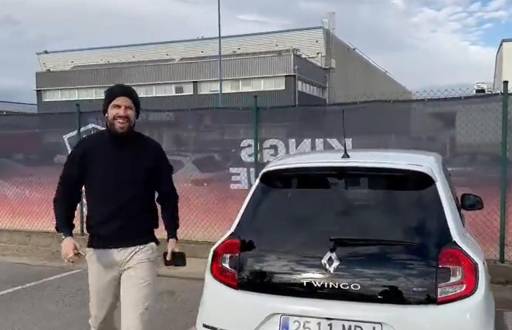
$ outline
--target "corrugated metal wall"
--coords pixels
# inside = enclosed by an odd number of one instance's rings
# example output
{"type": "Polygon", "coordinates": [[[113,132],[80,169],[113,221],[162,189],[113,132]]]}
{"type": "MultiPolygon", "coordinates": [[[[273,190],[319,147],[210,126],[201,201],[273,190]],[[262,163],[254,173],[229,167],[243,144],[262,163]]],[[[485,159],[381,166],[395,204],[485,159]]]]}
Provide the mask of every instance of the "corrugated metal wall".
{"type": "MultiPolygon", "coordinates": [[[[129,84],[209,80],[218,79],[218,62],[214,60],[196,62],[161,64],[146,65],[142,63],[135,66],[86,69],[52,72],[37,72],[36,77],[36,88],[40,89],[65,87],[106,86],[120,82],[129,84]]],[[[225,79],[236,78],[270,76],[290,75],[294,73],[291,53],[279,55],[272,55],[227,59],[223,61],[223,75],[225,79]]],[[[323,70],[317,66],[316,70],[321,72],[323,70]]],[[[315,71],[309,68],[309,72],[313,73],[315,71]]]]}
{"type": "MultiPolygon", "coordinates": [[[[382,99],[405,99],[412,98],[412,93],[406,88],[349,46],[333,35],[332,42],[332,51],[336,66],[333,70],[330,78],[329,99],[329,103],[334,103],[382,99]]],[[[327,36],[330,33],[326,32],[327,36]]]]}
{"type": "Polygon", "coordinates": [[[297,56],[295,56],[294,59],[297,66],[297,74],[302,78],[307,81],[315,83],[321,86],[327,86],[328,76],[328,71],[322,69],[317,65],[307,59],[297,56]]]}
{"type": "Polygon", "coordinates": [[[317,96],[308,94],[307,93],[299,92],[298,95],[298,104],[302,106],[319,105],[324,105],[327,103],[326,100],[317,96]]]}

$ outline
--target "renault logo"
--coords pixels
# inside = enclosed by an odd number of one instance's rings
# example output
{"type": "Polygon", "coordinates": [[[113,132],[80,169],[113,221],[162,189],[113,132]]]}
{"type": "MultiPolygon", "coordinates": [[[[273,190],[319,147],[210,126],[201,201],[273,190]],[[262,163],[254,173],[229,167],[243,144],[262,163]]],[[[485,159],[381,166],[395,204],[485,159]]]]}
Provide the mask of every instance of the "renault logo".
{"type": "Polygon", "coordinates": [[[334,272],[340,264],[340,261],[337,256],[334,252],[328,251],[321,261],[325,269],[331,273],[335,273],[334,272]]]}

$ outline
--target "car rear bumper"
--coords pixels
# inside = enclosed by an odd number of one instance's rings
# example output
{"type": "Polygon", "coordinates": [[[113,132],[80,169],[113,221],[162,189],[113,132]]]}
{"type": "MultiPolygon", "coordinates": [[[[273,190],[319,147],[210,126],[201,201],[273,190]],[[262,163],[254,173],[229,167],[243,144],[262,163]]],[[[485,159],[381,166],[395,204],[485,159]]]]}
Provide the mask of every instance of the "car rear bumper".
{"type": "Polygon", "coordinates": [[[217,282],[207,273],[206,279],[196,324],[196,329],[250,330],[254,329],[263,330],[279,330],[280,315],[295,315],[316,318],[325,318],[378,323],[382,324],[382,330],[416,330],[439,329],[494,330],[494,299],[490,290],[481,288],[472,296],[461,301],[444,305],[398,305],[348,302],[278,296],[233,290],[217,282]]]}

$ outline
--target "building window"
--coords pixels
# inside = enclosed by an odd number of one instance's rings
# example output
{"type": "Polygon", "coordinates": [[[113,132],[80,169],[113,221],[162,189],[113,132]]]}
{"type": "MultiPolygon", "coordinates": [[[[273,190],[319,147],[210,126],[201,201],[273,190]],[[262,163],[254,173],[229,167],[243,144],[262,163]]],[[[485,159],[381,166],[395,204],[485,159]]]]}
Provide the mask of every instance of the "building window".
{"type": "Polygon", "coordinates": [[[100,88],[79,88],[77,89],[65,89],[43,90],[42,95],[43,101],[59,101],[72,100],[95,99],[104,99],[104,89],[100,88]]]}
{"type": "Polygon", "coordinates": [[[77,90],[75,89],[64,89],[60,91],[60,99],[63,100],[76,100],[77,98],[77,90]]]}
{"type": "Polygon", "coordinates": [[[219,91],[219,82],[217,81],[209,81],[205,82],[199,82],[198,85],[198,90],[199,94],[205,94],[218,93],[219,91]]]}
{"type": "MultiPolygon", "coordinates": [[[[223,81],[223,93],[249,92],[267,90],[276,90],[285,89],[285,77],[267,77],[263,78],[230,79],[223,81]]],[[[83,100],[88,99],[103,99],[106,87],[88,87],[86,88],[74,88],[46,90],[42,91],[42,95],[43,101],[83,100]]],[[[193,88],[193,83],[187,82],[188,83],[166,84],[159,84],[135,85],[134,88],[140,97],[168,96],[181,95],[191,95],[194,93],[193,88]]],[[[219,92],[219,81],[203,81],[198,83],[198,94],[213,94],[219,92]]]]}
{"type": "Polygon", "coordinates": [[[81,88],[83,89],[78,89],[78,99],[94,99],[95,97],[95,89],[93,88],[81,88]]]}
{"type": "MultiPolygon", "coordinates": [[[[43,90],[42,95],[43,101],[81,100],[90,99],[103,99],[104,97],[105,88],[97,87],[91,88],[63,89],[43,90]]],[[[183,83],[181,84],[168,84],[146,85],[138,85],[134,87],[140,97],[164,96],[181,95],[193,94],[193,83],[183,83]]]]}
{"type": "Polygon", "coordinates": [[[155,96],[166,96],[173,95],[173,85],[171,84],[163,84],[159,85],[156,85],[155,88],[155,96]]]}
{"type": "Polygon", "coordinates": [[[139,96],[142,97],[148,97],[155,96],[155,86],[151,85],[143,85],[141,86],[134,86],[134,88],[139,96]]]}
{"type": "Polygon", "coordinates": [[[302,81],[298,81],[298,90],[305,93],[323,98],[325,98],[325,88],[312,85],[312,84],[302,81]]]}
{"type": "Polygon", "coordinates": [[[222,85],[223,91],[223,93],[229,93],[240,92],[240,80],[226,80],[224,81],[223,82],[223,87],[222,85]]]}
{"type": "MultiPolygon", "coordinates": [[[[280,90],[285,89],[285,77],[268,77],[263,78],[257,78],[235,79],[223,80],[223,93],[249,92],[267,90],[280,90]]],[[[219,81],[209,81],[207,82],[199,82],[198,87],[199,93],[202,94],[218,93],[219,89],[219,81]]]]}
{"type": "Polygon", "coordinates": [[[174,94],[184,94],[184,87],[180,85],[176,85],[175,87],[174,85],[174,94]]]}
{"type": "Polygon", "coordinates": [[[243,92],[249,91],[253,91],[253,79],[245,79],[241,80],[241,91],[245,91],[243,92]]]}
{"type": "Polygon", "coordinates": [[[231,80],[227,85],[225,86],[230,88],[226,88],[225,92],[240,92],[240,80],[231,80]]]}
{"type": "Polygon", "coordinates": [[[94,98],[97,99],[103,99],[105,96],[105,89],[103,88],[94,88],[94,98]]]}
{"type": "Polygon", "coordinates": [[[283,77],[273,77],[271,78],[264,78],[263,81],[263,89],[266,90],[278,90],[285,89],[285,78],[283,77]]]}
{"type": "Polygon", "coordinates": [[[191,83],[185,83],[181,84],[163,84],[155,85],[155,96],[162,96],[183,95],[188,95],[193,94],[193,84],[191,83]]]}
{"type": "Polygon", "coordinates": [[[42,97],[43,101],[56,101],[60,100],[60,90],[44,90],[42,93],[42,97]]]}
{"type": "MultiPolygon", "coordinates": [[[[184,95],[189,95],[193,94],[193,84],[191,83],[188,83],[184,84],[177,85],[180,86],[183,88],[183,93],[180,93],[184,95]]],[[[176,92],[175,90],[175,94],[179,94],[176,92]]]]}

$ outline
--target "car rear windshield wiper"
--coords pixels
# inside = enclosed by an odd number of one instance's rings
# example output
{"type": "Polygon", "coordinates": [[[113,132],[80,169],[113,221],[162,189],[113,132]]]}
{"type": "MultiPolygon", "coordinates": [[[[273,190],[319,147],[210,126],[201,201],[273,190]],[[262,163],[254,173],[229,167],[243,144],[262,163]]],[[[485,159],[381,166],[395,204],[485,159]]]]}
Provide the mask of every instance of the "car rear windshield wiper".
{"type": "Polygon", "coordinates": [[[419,244],[417,243],[406,241],[392,240],[380,239],[375,239],[355,238],[331,237],[329,240],[333,242],[333,246],[339,247],[346,246],[377,246],[381,245],[390,246],[414,246],[419,244]]]}

